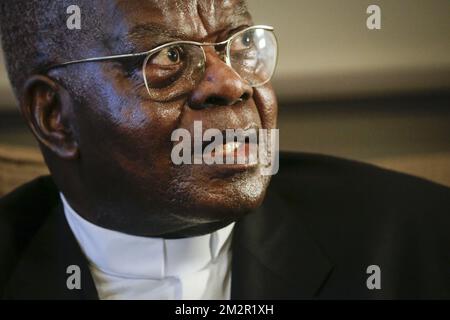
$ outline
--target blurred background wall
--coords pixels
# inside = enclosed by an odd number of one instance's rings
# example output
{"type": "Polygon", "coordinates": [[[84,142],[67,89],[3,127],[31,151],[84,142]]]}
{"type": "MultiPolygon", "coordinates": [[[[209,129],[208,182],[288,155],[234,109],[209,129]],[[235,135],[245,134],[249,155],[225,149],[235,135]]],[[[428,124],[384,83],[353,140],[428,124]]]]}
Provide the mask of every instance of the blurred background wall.
{"type": "MultiPolygon", "coordinates": [[[[450,0],[387,0],[383,1],[349,0],[342,1],[330,0],[248,0],[255,23],[274,25],[280,44],[280,52],[278,68],[273,82],[278,94],[280,106],[279,126],[282,149],[329,154],[368,162],[421,176],[450,186],[450,0]],[[367,6],[375,4],[381,7],[381,30],[369,30],[366,26],[367,6]]],[[[34,140],[21,121],[2,65],[0,69],[0,160],[12,164],[20,157],[28,163],[39,166],[40,160],[34,140]]],[[[11,182],[11,168],[5,170],[0,168],[0,180],[11,182]]]]}

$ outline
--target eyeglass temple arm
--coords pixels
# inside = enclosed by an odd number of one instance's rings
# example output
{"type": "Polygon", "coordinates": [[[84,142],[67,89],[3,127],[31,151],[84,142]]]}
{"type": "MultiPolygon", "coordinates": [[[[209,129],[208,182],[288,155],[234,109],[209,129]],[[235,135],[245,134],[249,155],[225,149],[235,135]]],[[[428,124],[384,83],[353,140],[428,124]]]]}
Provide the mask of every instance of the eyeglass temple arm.
{"type": "Polygon", "coordinates": [[[75,60],[58,64],[51,65],[45,68],[45,71],[49,71],[55,68],[76,64],[88,62],[97,62],[110,60],[117,59],[135,57],[139,56],[143,56],[148,54],[151,52],[141,52],[139,53],[125,54],[115,55],[100,57],[96,57],[83,59],[75,60]]]}

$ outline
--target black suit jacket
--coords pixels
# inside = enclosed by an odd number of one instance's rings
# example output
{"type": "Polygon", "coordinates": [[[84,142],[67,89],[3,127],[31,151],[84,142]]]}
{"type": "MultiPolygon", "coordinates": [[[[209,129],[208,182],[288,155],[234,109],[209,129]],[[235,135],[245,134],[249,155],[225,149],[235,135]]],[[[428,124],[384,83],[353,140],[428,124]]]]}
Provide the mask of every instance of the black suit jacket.
{"type": "MultiPolygon", "coordinates": [[[[236,223],[233,235],[232,282],[232,299],[258,299],[351,298],[366,299],[389,298],[450,298],[450,189],[422,179],[347,160],[308,154],[280,154],[280,172],[274,176],[262,206],[236,223]],[[381,289],[368,289],[366,281],[369,276],[366,272],[369,265],[378,265],[381,271],[381,289]]],[[[98,299],[97,293],[85,259],[64,217],[57,189],[50,177],[43,177],[21,187],[0,200],[0,285],[4,298],[16,299],[27,298],[50,299],[98,299]],[[68,265],[78,265],[81,269],[81,290],[68,290],[66,284],[68,265]]]]}

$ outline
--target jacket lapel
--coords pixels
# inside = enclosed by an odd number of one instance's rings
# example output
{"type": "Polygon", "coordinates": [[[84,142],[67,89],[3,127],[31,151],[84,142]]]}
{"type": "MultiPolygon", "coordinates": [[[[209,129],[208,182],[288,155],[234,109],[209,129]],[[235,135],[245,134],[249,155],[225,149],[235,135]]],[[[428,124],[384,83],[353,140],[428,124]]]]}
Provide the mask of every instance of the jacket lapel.
{"type": "Polygon", "coordinates": [[[236,224],[233,236],[232,281],[232,299],[311,299],[316,295],[332,269],[331,263],[311,237],[307,229],[293,209],[288,207],[278,196],[269,193],[262,206],[257,210],[236,224]]]}
{"type": "Polygon", "coordinates": [[[13,299],[59,299],[64,300],[77,299],[98,299],[97,293],[88,265],[88,263],[70,229],[64,216],[61,202],[59,200],[57,205],[53,210],[51,214],[37,233],[20,260],[10,281],[6,291],[6,298],[13,299]],[[81,289],[73,289],[71,290],[67,288],[67,279],[72,273],[66,273],[67,268],[72,265],[80,267],[81,285],[81,289]]]}

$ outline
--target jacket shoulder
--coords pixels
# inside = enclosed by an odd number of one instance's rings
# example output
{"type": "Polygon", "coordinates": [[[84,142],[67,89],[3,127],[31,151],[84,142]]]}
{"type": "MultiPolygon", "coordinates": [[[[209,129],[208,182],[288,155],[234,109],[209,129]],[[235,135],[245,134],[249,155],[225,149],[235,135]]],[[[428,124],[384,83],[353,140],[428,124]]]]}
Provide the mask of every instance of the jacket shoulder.
{"type": "Polygon", "coordinates": [[[272,189],[294,207],[299,209],[296,214],[302,215],[313,223],[320,224],[325,227],[331,223],[337,225],[344,223],[349,223],[348,227],[354,225],[358,228],[365,225],[366,229],[370,229],[369,225],[379,228],[396,225],[406,230],[407,228],[420,229],[431,233],[434,227],[437,231],[443,227],[450,228],[450,188],[421,178],[385,169],[361,162],[320,155],[287,153],[281,156],[279,175],[274,176],[272,189]]]}
{"type": "Polygon", "coordinates": [[[330,281],[345,287],[345,283],[339,281],[350,281],[356,277],[361,287],[354,292],[348,287],[348,295],[357,296],[356,291],[367,293],[365,285],[367,267],[374,264],[380,266],[384,276],[384,288],[382,297],[407,297],[411,298],[428,297],[450,297],[450,232],[450,188],[421,178],[384,169],[360,162],[313,154],[296,154],[291,153],[281,155],[279,175],[273,177],[272,191],[281,196],[292,209],[290,213],[298,223],[304,224],[330,260],[336,263],[336,269],[330,277],[330,281]]]}
{"type": "Polygon", "coordinates": [[[357,201],[357,196],[364,196],[363,201],[378,200],[396,200],[391,203],[392,206],[403,204],[410,206],[411,204],[433,206],[430,200],[434,200],[436,204],[449,204],[450,188],[422,178],[382,168],[366,163],[329,156],[315,154],[297,153],[280,153],[280,171],[272,180],[275,189],[287,194],[296,194],[298,199],[298,191],[310,195],[310,199],[318,200],[314,195],[320,195],[330,197],[338,197],[343,201],[351,197],[352,202],[357,201]]]}

